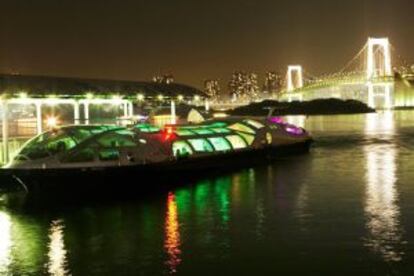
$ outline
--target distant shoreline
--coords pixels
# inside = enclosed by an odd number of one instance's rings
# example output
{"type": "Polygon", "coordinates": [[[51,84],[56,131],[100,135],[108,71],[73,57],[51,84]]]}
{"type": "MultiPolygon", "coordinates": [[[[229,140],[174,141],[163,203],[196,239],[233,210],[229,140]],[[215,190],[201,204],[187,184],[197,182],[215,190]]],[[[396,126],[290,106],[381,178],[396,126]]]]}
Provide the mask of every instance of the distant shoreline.
{"type": "Polygon", "coordinates": [[[369,107],[364,103],[359,101],[353,100],[327,99],[319,99],[316,100],[301,102],[296,101],[292,102],[281,102],[270,100],[266,100],[262,102],[249,104],[249,105],[236,108],[228,112],[229,115],[236,116],[275,116],[298,115],[306,115],[310,116],[315,115],[329,115],[352,114],[358,114],[373,113],[377,111],[369,107]]]}

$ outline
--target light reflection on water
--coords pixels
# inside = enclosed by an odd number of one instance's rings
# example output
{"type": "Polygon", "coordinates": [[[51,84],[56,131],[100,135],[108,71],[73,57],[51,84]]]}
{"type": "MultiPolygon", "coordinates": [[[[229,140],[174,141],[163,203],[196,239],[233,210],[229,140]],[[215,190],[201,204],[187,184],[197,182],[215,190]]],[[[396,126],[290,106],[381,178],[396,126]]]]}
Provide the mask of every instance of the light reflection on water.
{"type": "Polygon", "coordinates": [[[9,266],[11,262],[11,251],[12,245],[11,230],[12,226],[11,219],[9,214],[3,211],[0,211],[0,275],[7,274],[9,271],[9,266]]]}
{"type": "Polygon", "coordinates": [[[167,210],[165,222],[165,242],[164,246],[167,254],[168,255],[168,259],[166,263],[169,269],[170,273],[177,273],[177,268],[181,262],[181,252],[180,247],[181,243],[178,217],[177,204],[174,193],[169,193],[167,199],[167,210]]]}
{"type": "Polygon", "coordinates": [[[48,256],[49,258],[48,267],[48,271],[50,275],[57,276],[61,276],[68,275],[66,254],[68,253],[65,248],[64,239],[64,225],[63,220],[56,220],[52,221],[49,232],[49,239],[50,239],[48,256]]]}
{"type": "Polygon", "coordinates": [[[401,261],[404,254],[400,247],[402,240],[402,230],[400,224],[400,209],[398,205],[398,192],[396,187],[397,177],[397,162],[398,150],[395,145],[390,142],[395,134],[394,121],[392,112],[386,112],[382,115],[374,114],[369,114],[366,118],[366,133],[367,137],[381,137],[384,141],[384,143],[363,146],[366,160],[366,195],[365,210],[367,221],[367,228],[370,234],[365,239],[366,245],[374,251],[380,253],[386,261],[401,261]]]}
{"type": "Polygon", "coordinates": [[[215,274],[206,268],[230,268],[237,274],[250,274],[249,265],[261,268],[282,268],[304,270],[332,266],[331,272],[336,270],[336,264],[326,263],[337,260],[345,270],[355,262],[360,262],[363,268],[369,267],[371,257],[380,263],[396,265],[407,261],[410,248],[409,224],[402,218],[411,210],[400,200],[405,195],[410,201],[414,194],[403,194],[403,190],[410,192],[410,183],[404,182],[410,175],[400,164],[401,154],[408,160],[412,155],[408,146],[412,141],[407,137],[414,125],[414,113],[384,112],[377,114],[325,117],[302,117],[294,119],[315,134],[316,146],[309,155],[285,158],[267,166],[243,170],[216,178],[185,184],[167,193],[161,192],[151,197],[139,198],[131,202],[100,205],[61,214],[57,217],[52,214],[20,214],[16,212],[0,211],[0,274],[31,275],[115,275],[118,270],[131,275],[157,275],[162,273],[191,275],[200,274],[215,274]],[[335,255],[339,248],[347,248],[342,255],[335,255]],[[90,240],[97,241],[92,248],[90,240]]]}

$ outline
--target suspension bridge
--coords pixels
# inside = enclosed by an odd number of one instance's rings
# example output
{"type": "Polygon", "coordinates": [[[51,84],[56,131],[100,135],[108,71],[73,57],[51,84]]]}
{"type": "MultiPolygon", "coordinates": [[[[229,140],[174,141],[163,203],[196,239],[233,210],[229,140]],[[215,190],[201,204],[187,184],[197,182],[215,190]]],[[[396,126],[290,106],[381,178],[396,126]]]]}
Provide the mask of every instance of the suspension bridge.
{"type": "Polygon", "coordinates": [[[286,87],[277,99],[284,101],[303,101],[317,99],[329,98],[352,99],[364,102],[370,107],[380,109],[390,109],[396,107],[401,107],[414,106],[414,89],[411,89],[414,82],[414,76],[411,74],[405,74],[403,70],[399,70],[396,68],[408,68],[407,63],[396,53],[395,49],[391,44],[388,38],[369,38],[367,42],[359,52],[339,71],[335,73],[318,77],[313,76],[307,72],[299,65],[292,65],[288,67],[286,79],[286,87]]]}

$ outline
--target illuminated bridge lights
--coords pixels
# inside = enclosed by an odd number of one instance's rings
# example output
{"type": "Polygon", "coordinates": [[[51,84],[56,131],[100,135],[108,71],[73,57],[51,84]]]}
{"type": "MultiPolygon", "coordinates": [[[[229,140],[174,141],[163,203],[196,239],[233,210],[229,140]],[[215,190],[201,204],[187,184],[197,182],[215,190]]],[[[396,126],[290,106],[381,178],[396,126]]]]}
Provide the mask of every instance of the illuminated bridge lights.
{"type": "Polygon", "coordinates": [[[368,80],[378,76],[380,72],[380,76],[392,76],[391,52],[389,40],[388,38],[369,38],[367,44],[367,78],[368,80]],[[379,48],[382,54],[383,61],[378,63],[382,64],[382,68],[377,65],[377,61],[375,59],[375,54],[379,48]]]}
{"type": "Polygon", "coordinates": [[[287,80],[287,91],[290,92],[296,89],[304,87],[303,86],[303,73],[302,66],[298,65],[290,65],[289,67],[288,65],[287,80]],[[294,78],[294,74],[296,75],[294,78]]]}

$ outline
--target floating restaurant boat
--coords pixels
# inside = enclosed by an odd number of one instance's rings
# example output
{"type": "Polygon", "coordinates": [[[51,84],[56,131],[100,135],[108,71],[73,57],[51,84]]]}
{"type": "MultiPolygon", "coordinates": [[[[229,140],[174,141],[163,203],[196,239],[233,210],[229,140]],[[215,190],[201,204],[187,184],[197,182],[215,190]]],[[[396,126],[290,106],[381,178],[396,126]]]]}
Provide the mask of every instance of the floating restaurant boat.
{"type": "Polygon", "coordinates": [[[63,190],[74,188],[80,190],[93,186],[101,188],[115,184],[120,186],[139,187],[149,186],[154,178],[168,180],[175,177],[193,176],[266,161],[279,156],[286,151],[304,152],[308,150],[312,140],[309,134],[303,129],[283,122],[277,118],[271,118],[260,120],[244,118],[231,119],[204,122],[203,124],[175,125],[167,125],[161,128],[148,124],[142,123],[129,127],[122,127],[106,125],[82,125],[60,127],[39,135],[28,141],[8,165],[0,170],[0,188],[6,189],[7,183],[17,183],[27,191],[57,188],[63,190]]]}

